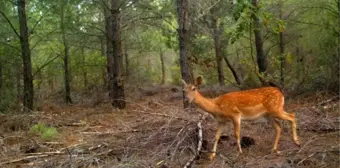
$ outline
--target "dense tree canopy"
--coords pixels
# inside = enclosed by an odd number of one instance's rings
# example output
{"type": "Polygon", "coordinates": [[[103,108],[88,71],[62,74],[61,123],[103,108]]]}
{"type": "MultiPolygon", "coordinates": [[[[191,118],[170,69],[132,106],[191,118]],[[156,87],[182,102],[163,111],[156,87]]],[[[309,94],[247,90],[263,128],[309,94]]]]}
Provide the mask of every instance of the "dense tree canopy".
{"type": "Polygon", "coordinates": [[[120,108],[125,107],[120,100],[124,100],[124,87],[148,84],[179,84],[182,78],[190,82],[194,76],[202,75],[206,84],[213,85],[233,85],[243,88],[249,88],[259,86],[258,76],[279,83],[294,94],[299,94],[306,91],[324,90],[338,92],[339,78],[339,31],[340,18],[337,0],[270,0],[266,1],[248,0],[128,0],[80,0],[44,1],[38,0],[24,1],[5,0],[0,2],[0,111],[5,111],[23,106],[33,110],[32,102],[38,103],[50,95],[61,94],[68,103],[77,103],[73,100],[73,92],[97,88],[109,88],[113,106],[120,108]]]}

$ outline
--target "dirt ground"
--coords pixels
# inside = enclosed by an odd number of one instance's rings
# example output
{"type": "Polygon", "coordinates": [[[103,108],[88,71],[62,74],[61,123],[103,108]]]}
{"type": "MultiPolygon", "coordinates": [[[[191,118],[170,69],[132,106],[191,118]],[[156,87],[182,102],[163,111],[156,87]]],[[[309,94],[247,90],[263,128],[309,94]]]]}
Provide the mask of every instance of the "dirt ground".
{"type": "MultiPolygon", "coordinates": [[[[113,109],[107,100],[96,101],[90,100],[72,105],[65,105],[54,103],[44,103],[39,105],[39,110],[28,114],[0,114],[0,167],[102,167],[129,168],[152,167],[169,168],[182,167],[195,155],[198,141],[198,134],[197,123],[204,112],[197,109],[193,111],[184,111],[182,107],[181,93],[177,87],[164,87],[156,91],[148,91],[148,89],[140,89],[128,97],[128,107],[123,110],[113,109]],[[46,140],[37,135],[29,134],[29,128],[38,123],[43,123],[50,127],[55,127],[59,133],[51,139],[46,140]]],[[[280,156],[271,152],[275,131],[265,120],[243,121],[241,125],[241,136],[247,136],[255,140],[255,144],[243,149],[243,154],[237,154],[231,121],[227,126],[222,138],[219,143],[216,158],[212,161],[207,160],[207,155],[212,146],[216,123],[212,117],[207,114],[202,122],[203,130],[203,145],[201,155],[193,162],[192,167],[226,168],[231,167],[262,168],[319,167],[331,168],[340,166],[339,143],[339,99],[331,95],[323,93],[315,93],[287,99],[285,109],[296,114],[298,126],[298,133],[301,143],[301,147],[296,147],[291,138],[289,124],[283,121],[284,128],[279,143],[280,156]]],[[[209,94],[209,89],[203,94],[209,94]]]]}

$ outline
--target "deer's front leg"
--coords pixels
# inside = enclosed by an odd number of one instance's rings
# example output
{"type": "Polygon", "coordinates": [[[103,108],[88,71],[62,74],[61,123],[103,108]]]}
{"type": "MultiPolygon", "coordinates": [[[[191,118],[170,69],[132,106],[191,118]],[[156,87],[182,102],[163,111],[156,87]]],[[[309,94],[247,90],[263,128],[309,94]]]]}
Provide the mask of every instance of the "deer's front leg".
{"type": "Polygon", "coordinates": [[[222,123],[218,122],[217,129],[214,140],[214,144],[213,149],[211,154],[210,152],[209,159],[212,160],[213,160],[216,154],[217,145],[220,138],[221,134],[222,133],[225,126],[225,123],[222,123]]]}
{"type": "Polygon", "coordinates": [[[242,152],[240,141],[240,131],[241,117],[239,116],[232,118],[234,127],[234,132],[237,144],[237,145],[238,150],[241,154],[242,152]]]}

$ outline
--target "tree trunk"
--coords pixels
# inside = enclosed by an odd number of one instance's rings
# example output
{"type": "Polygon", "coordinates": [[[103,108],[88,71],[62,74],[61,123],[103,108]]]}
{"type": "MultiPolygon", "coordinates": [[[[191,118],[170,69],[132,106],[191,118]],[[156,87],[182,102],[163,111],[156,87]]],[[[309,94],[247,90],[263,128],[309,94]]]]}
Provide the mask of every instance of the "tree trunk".
{"type": "Polygon", "coordinates": [[[128,78],[130,74],[129,67],[129,59],[127,50],[127,46],[126,44],[124,48],[125,50],[124,54],[125,58],[125,74],[126,78],[128,78]]]}
{"type": "Polygon", "coordinates": [[[216,58],[217,64],[217,68],[219,84],[220,86],[224,86],[225,85],[224,80],[223,68],[222,63],[222,55],[221,40],[221,34],[223,30],[223,28],[219,26],[216,18],[213,18],[212,21],[213,31],[213,35],[215,51],[216,58]]]}
{"type": "MultiPolygon", "coordinates": [[[[340,29],[338,29],[338,58],[340,58],[340,29]]],[[[338,25],[340,28],[340,0],[338,0],[338,25]]],[[[339,75],[339,72],[338,73],[339,75]]]]}
{"type": "Polygon", "coordinates": [[[33,99],[34,95],[33,86],[32,67],[31,62],[31,55],[29,46],[28,33],[27,23],[26,12],[26,1],[24,0],[18,0],[18,9],[17,7],[19,19],[20,37],[21,51],[23,63],[24,81],[24,99],[23,106],[25,107],[24,111],[28,111],[33,109],[33,99]]]}
{"type": "Polygon", "coordinates": [[[61,5],[60,22],[60,27],[62,35],[62,42],[64,46],[64,55],[63,59],[64,65],[64,79],[65,95],[65,99],[66,103],[72,103],[72,100],[70,94],[70,79],[69,62],[69,47],[67,42],[66,37],[64,18],[64,8],[67,3],[67,0],[66,1],[66,2],[63,0],[61,5]]]}
{"type": "Polygon", "coordinates": [[[267,66],[267,59],[264,53],[263,46],[263,42],[261,32],[261,28],[259,19],[257,15],[258,13],[258,7],[257,0],[252,0],[252,4],[254,8],[254,11],[252,16],[254,25],[255,44],[256,49],[257,65],[258,63],[259,72],[262,73],[266,74],[267,66]]]}
{"type": "Polygon", "coordinates": [[[105,51],[105,38],[101,37],[100,36],[101,50],[101,54],[102,56],[106,56],[105,51]]]}
{"type": "Polygon", "coordinates": [[[125,100],[124,90],[123,71],[123,67],[122,58],[123,58],[121,42],[121,37],[120,16],[120,11],[119,6],[120,8],[121,4],[120,0],[112,0],[111,8],[112,14],[112,18],[113,38],[113,57],[114,61],[113,76],[113,92],[114,90],[112,106],[121,109],[125,108],[126,105],[125,100]]]}
{"type": "Polygon", "coordinates": [[[1,64],[1,61],[0,64],[0,91],[2,89],[3,81],[3,77],[2,72],[3,68],[1,64]]]}
{"type": "MultiPolygon", "coordinates": [[[[102,68],[102,76],[103,84],[103,88],[105,91],[108,87],[108,77],[106,68],[104,68],[106,67],[102,68]]],[[[105,37],[100,36],[99,39],[100,37],[101,49],[101,54],[102,56],[106,56],[107,57],[105,45],[106,45],[108,44],[105,44],[106,38],[107,37],[105,33],[105,37]]],[[[106,19],[104,19],[104,23],[106,27],[106,19]]]]}
{"type": "Polygon", "coordinates": [[[21,85],[22,73],[22,69],[21,64],[15,66],[17,67],[16,70],[16,83],[17,97],[17,101],[20,102],[22,101],[22,97],[21,92],[22,94],[21,90],[22,86],[21,85]]]}
{"type": "Polygon", "coordinates": [[[240,84],[241,86],[241,81],[239,76],[237,72],[230,62],[227,57],[227,54],[226,56],[225,54],[224,59],[227,65],[231,71],[235,80],[239,86],[240,84]]]}
{"type": "Polygon", "coordinates": [[[88,86],[88,82],[86,68],[86,63],[85,48],[83,47],[81,48],[82,66],[83,75],[84,85],[85,90],[88,86]]]}
{"type": "MultiPolygon", "coordinates": [[[[113,84],[112,86],[113,80],[113,48],[112,43],[113,39],[112,30],[113,32],[112,23],[112,17],[109,11],[106,6],[108,6],[108,4],[103,4],[104,15],[105,19],[106,38],[106,49],[107,67],[107,77],[106,79],[110,98],[113,99],[113,84]]],[[[103,3],[107,3],[105,2],[103,1],[103,3]]]]}
{"type": "Polygon", "coordinates": [[[164,52],[162,51],[160,51],[160,57],[161,65],[162,75],[161,84],[165,84],[166,75],[165,72],[164,57],[164,52]]]}
{"type": "Polygon", "coordinates": [[[54,77],[53,76],[49,76],[48,79],[48,84],[49,88],[53,94],[54,92],[54,77]]]}
{"type": "MultiPolygon", "coordinates": [[[[176,0],[177,6],[178,26],[179,24],[178,31],[179,51],[179,58],[181,73],[182,78],[185,82],[189,83],[193,83],[193,81],[192,77],[190,73],[190,66],[188,61],[189,53],[189,44],[190,40],[189,31],[189,20],[188,9],[189,3],[188,5],[188,0],[176,0]]],[[[184,108],[188,108],[189,106],[189,101],[185,99],[184,90],[183,92],[183,100],[184,108]]]]}
{"type": "MultiPolygon", "coordinates": [[[[280,31],[279,36],[280,55],[280,78],[282,90],[284,87],[284,68],[285,64],[284,53],[284,40],[283,33],[284,32],[280,31]]],[[[279,5],[280,5],[280,9],[279,14],[280,19],[283,19],[282,12],[283,14],[283,0],[280,0],[279,5]]]]}

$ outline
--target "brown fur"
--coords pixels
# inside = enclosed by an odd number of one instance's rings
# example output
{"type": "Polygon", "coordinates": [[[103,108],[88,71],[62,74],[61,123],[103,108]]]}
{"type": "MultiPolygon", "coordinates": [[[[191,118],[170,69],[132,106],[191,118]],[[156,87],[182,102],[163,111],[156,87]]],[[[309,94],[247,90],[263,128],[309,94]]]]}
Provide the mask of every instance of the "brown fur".
{"type": "Polygon", "coordinates": [[[187,84],[183,81],[185,93],[190,102],[194,102],[197,106],[214,116],[218,123],[213,150],[210,159],[214,158],[217,146],[217,143],[223,130],[225,124],[228,119],[232,119],[234,126],[234,132],[237,142],[237,147],[239,152],[242,153],[240,142],[240,128],[241,120],[247,119],[250,120],[256,119],[260,117],[266,117],[272,123],[273,127],[276,131],[276,135],[274,140],[273,151],[278,153],[277,146],[281,133],[281,126],[278,119],[288,120],[291,124],[292,137],[295,143],[298,145],[300,144],[296,133],[296,126],[295,115],[285,112],[283,108],[284,102],[284,97],[281,91],[275,87],[266,87],[242,91],[228,93],[215,98],[207,98],[203,96],[198,92],[197,87],[201,82],[202,78],[198,77],[195,82],[195,85],[187,84]]]}

